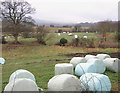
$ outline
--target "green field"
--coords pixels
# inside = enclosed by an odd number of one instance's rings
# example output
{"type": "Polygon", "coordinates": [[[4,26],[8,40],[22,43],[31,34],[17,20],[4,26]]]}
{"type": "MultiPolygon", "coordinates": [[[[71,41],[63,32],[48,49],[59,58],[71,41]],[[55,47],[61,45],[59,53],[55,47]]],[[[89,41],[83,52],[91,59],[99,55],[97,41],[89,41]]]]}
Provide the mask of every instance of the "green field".
{"type": "MultiPolygon", "coordinates": [[[[25,69],[33,73],[36,79],[36,82],[39,87],[45,89],[43,90],[47,90],[47,84],[50,78],[52,78],[54,75],[54,68],[55,64],[60,63],[65,63],[65,62],[69,63],[72,57],[68,57],[64,55],[66,54],[77,53],[98,52],[101,52],[106,53],[106,51],[109,52],[118,52],[118,49],[116,48],[108,48],[104,49],[98,48],[85,48],[69,46],[61,46],[53,45],[58,42],[59,42],[60,38],[65,37],[69,42],[75,37],[73,36],[69,36],[66,34],[61,34],[61,36],[57,36],[57,34],[53,34],[53,38],[47,41],[47,45],[46,46],[33,43],[37,40],[34,38],[29,38],[25,39],[21,37],[19,37],[19,41],[22,43],[20,45],[8,44],[3,45],[2,48],[2,57],[6,59],[6,63],[3,66],[3,71],[2,75],[3,79],[3,89],[9,81],[9,78],[11,74],[15,71],[19,69],[25,69]]],[[[112,86],[112,91],[118,91],[118,73],[114,73],[109,71],[107,71],[103,74],[106,74],[110,78],[112,86]]],[[[80,36],[78,37],[84,37],[82,36],[87,35],[89,39],[90,38],[93,37],[97,39],[97,38],[96,34],[92,33],[74,33],[74,35],[76,34],[80,36]]],[[[11,38],[6,40],[9,42],[14,40],[11,38]]]]}
{"type": "MultiPolygon", "coordinates": [[[[68,43],[70,43],[73,38],[74,40],[74,35],[78,35],[80,39],[81,38],[84,36],[88,36],[88,38],[93,38],[93,36],[96,40],[97,38],[96,33],[73,33],[73,36],[68,36],[68,33],[61,33],[61,36],[58,36],[57,33],[50,33],[47,35],[53,37],[51,38],[47,41],[47,45],[53,45],[59,42],[61,38],[64,38],[68,40],[68,43]],[[96,36],[96,37],[95,38],[95,36],[96,36]]],[[[37,39],[35,38],[27,38],[25,39],[21,37],[20,36],[18,40],[22,43],[25,44],[27,44],[31,42],[37,41],[37,39]]],[[[13,36],[12,38],[7,39],[7,41],[13,41],[14,40],[13,36]]]]}

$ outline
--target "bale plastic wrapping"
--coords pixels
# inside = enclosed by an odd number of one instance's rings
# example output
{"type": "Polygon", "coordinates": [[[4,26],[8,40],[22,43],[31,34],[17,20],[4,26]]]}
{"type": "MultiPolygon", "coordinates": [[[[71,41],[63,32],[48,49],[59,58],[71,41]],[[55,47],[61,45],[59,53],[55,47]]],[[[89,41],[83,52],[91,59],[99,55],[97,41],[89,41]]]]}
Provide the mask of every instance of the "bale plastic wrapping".
{"type": "Polygon", "coordinates": [[[16,80],[14,79],[25,78],[30,79],[34,81],[35,83],[35,78],[33,74],[30,72],[26,70],[22,69],[18,70],[16,70],[16,71],[12,73],[9,79],[9,82],[16,80]]]}
{"type": "Polygon", "coordinates": [[[74,34],[70,33],[67,35],[71,36],[74,34]]]}
{"type": "Polygon", "coordinates": [[[73,57],[70,61],[71,64],[73,64],[73,67],[76,67],[77,64],[82,63],[86,63],[87,60],[83,57],[73,57]]]}
{"type": "Polygon", "coordinates": [[[86,54],[85,59],[88,60],[92,58],[96,58],[97,59],[99,57],[92,55],[87,55],[86,54]]]}
{"type": "Polygon", "coordinates": [[[120,68],[118,67],[120,64],[120,60],[117,58],[107,58],[103,60],[105,64],[107,69],[113,72],[120,72],[120,68]]]}
{"type": "Polygon", "coordinates": [[[91,58],[93,59],[90,59],[86,62],[89,63],[93,63],[95,65],[96,69],[96,73],[104,73],[106,69],[106,67],[104,63],[101,59],[91,58]]]}
{"type": "Polygon", "coordinates": [[[110,91],[111,89],[111,83],[109,77],[105,75],[96,73],[87,73],[85,74],[80,77],[82,87],[86,92],[86,90],[89,91],[110,91]]]}
{"type": "Polygon", "coordinates": [[[55,67],[55,75],[66,74],[73,74],[73,65],[69,63],[58,63],[60,64],[56,64],[55,67]]]}
{"type": "Polygon", "coordinates": [[[107,54],[98,54],[96,55],[98,58],[103,60],[107,58],[112,58],[107,54]]]}
{"type": "Polygon", "coordinates": [[[76,76],[68,74],[60,74],[62,75],[57,75],[50,79],[48,83],[48,91],[82,91],[81,82],[80,81],[76,76]]]}
{"type": "Polygon", "coordinates": [[[78,76],[81,76],[86,73],[96,73],[96,68],[94,64],[92,63],[80,63],[76,66],[75,70],[75,74],[78,76]]]}
{"type": "Polygon", "coordinates": [[[0,64],[4,64],[5,63],[5,59],[4,58],[0,58],[0,64]]]}
{"type": "Polygon", "coordinates": [[[35,92],[39,91],[39,90],[36,84],[33,80],[24,78],[19,78],[21,79],[17,79],[14,81],[9,82],[6,86],[4,90],[5,91],[37,91],[35,92]]]}

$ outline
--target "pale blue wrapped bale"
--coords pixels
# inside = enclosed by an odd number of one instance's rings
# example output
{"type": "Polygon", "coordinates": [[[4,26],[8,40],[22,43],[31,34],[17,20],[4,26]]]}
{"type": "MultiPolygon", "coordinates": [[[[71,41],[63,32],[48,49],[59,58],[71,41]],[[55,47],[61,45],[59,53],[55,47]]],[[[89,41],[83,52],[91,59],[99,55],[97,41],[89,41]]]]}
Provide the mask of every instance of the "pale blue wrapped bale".
{"type": "Polygon", "coordinates": [[[0,58],[0,64],[4,64],[5,63],[5,59],[4,58],[0,58]]]}
{"type": "Polygon", "coordinates": [[[94,58],[90,59],[86,62],[91,64],[92,62],[94,64],[96,69],[96,73],[104,73],[106,69],[105,62],[104,64],[103,60],[94,58]]]}
{"type": "Polygon", "coordinates": [[[86,73],[96,73],[96,68],[94,64],[92,63],[80,63],[76,66],[75,70],[75,74],[78,76],[81,76],[86,73]]]}
{"type": "Polygon", "coordinates": [[[111,83],[109,77],[105,75],[96,73],[87,73],[83,75],[80,77],[82,87],[84,91],[111,91],[111,83]]]}
{"type": "Polygon", "coordinates": [[[74,34],[70,33],[69,32],[68,36],[72,36],[74,34]]]}

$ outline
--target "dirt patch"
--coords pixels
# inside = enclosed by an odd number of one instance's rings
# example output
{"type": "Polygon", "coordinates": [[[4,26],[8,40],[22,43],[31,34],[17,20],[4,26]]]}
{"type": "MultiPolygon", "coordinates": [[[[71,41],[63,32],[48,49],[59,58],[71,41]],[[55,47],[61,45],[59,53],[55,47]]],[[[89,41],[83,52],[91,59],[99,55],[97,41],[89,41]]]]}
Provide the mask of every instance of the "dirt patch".
{"type": "Polygon", "coordinates": [[[72,60],[70,59],[56,59],[52,60],[48,60],[51,61],[61,61],[72,60]]]}
{"type": "Polygon", "coordinates": [[[30,46],[36,46],[41,45],[36,41],[32,41],[34,42],[27,44],[30,46]]]}
{"type": "MultiPolygon", "coordinates": [[[[36,62],[29,62],[25,63],[26,65],[38,63],[36,62]]],[[[40,63],[41,63],[41,62],[40,61],[40,63]]]]}
{"type": "Polygon", "coordinates": [[[89,53],[75,53],[69,54],[65,54],[65,56],[70,57],[84,57],[89,54],[93,55],[102,54],[107,54],[111,56],[113,58],[119,58],[120,60],[120,52],[118,53],[109,53],[97,52],[91,52],[89,53]]]}
{"type": "MultiPolygon", "coordinates": [[[[4,47],[2,47],[2,50],[11,50],[11,49],[16,49],[17,48],[20,47],[20,45],[12,45],[10,46],[9,44],[8,46],[4,46],[4,47]]],[[[22,45],[21,46],[22,46],[22,45]]]]}
{"type": "Polygon", "coordinates": [[[26,65],[39,63],[44,62],[53,62],[54,61],[59,62],[63,62],[67,60],[70,61],[72,59],[50,59],[48,60],[42,60],[39,62],[29,62],[25,63],[26,65]]]}

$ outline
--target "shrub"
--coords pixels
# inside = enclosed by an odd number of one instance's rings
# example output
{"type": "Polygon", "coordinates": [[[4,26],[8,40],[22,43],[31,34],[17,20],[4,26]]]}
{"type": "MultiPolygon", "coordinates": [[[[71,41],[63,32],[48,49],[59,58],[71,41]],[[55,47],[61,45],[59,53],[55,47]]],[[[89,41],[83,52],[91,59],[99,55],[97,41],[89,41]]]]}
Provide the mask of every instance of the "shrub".
{"type": "Polygon", "coordinates": [[[45,27],[41,26],[40,25],[37,29],[37,35],[36,36],[38,43],[45,45],[46,45],[46,41],[48,40],[47,35],[48,37],[48,31],[45,27]]]}
{"type": "Polygon", "coordinates": [[[77,46],[90,48],[94,48],[95,47],[94,42],[95,40],[92,38],[88,39],[87,37],[87,39],[83,38],[79,38],[77,39],[73,39],[71,43],[72,46],[77,46]]]}
{"type": "Polygon", "coordinates": [[[25,38],[30,38],[30,36],[28,32],[24,32],[23,34],[22,32],[22,37],[25,38]]]}
{"type": "Polygon", "coordinates": [[[110,40],[105,41],[101,42],[100,40],[99,45],[98,47],[101,48],[118,48],[119,47],[118,44],[110,40]]]}
{"type": "Polygon", "coordinates": [[[115,35],[115,40],[119,42],[120,40],[120,32],[117,32],[115,35]]]}
{"type": "Polygon", "coordinates": [[[66,40],[68,39],[62,38],[60,40],[61,45],[65,46],[65,43],[69,42],[66,40]]]}
{"type": "Polygon", "coordinates": [[[94,43],[95,41],[92,37],[91,39],[87,39],[87,48],[95,48],[95,47],[94,43]]]}
{"type": "Polygon", "coordinates": [[[7,43],[5,39],[5,36],[2,36],[2,44],[6,44],[7,43]]]}

